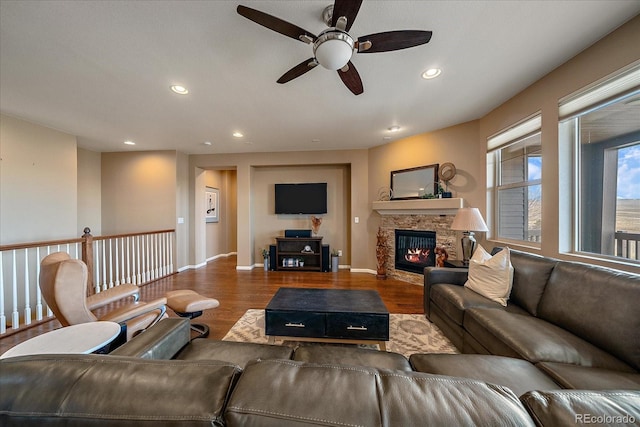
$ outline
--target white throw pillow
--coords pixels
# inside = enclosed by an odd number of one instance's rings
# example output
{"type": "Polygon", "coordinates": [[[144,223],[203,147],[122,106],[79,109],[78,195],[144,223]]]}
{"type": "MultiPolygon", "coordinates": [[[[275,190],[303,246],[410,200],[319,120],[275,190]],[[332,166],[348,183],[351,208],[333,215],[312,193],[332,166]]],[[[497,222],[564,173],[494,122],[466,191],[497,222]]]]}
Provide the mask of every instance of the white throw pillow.
{"type": "Polygon", "coordinates": [[[479,294],[506,307],[512,288],[514,269],[510,261],[510,250],[506,247],[492,257],[480,244],[469,261],[469,270],[468,279],[464,286],[479,294]]]}

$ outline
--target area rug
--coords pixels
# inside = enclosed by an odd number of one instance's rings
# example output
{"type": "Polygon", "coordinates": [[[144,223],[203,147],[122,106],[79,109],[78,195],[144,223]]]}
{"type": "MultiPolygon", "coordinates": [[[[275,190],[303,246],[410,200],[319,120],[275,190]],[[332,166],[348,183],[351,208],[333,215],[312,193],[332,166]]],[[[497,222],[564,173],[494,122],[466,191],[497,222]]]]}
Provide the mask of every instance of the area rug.
{"type": "MultiPolygon", "coordinates": [[[[407,357],[415,353],[459,353],[455,347],[444,335],[437,326],[427,321],[422,314],[390,314],[390,340],[386,345],[387,351],[403,354],[407,357]]],[[[237,321],[228,333],[224,336],[223,340],[260,343],[267,343],[268,339],[265,335],[264,310],[260,309],[250,309],[237,321]]],[[[301,345],[335,345],[333,344],[322,344],[292,341],[276,340],[276,344],[282,344],[294,347],[301,345]]],[[[378,345],[359,345],[361,347],[378,349],[378,345]]]]}

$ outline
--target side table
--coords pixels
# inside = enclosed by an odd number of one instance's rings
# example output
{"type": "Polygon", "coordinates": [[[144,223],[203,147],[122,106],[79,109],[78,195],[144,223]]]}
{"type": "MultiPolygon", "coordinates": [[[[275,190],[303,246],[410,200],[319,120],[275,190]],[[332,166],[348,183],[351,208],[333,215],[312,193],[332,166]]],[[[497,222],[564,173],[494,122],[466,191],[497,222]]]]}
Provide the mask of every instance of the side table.
{"type": "Polygon", "coordinates": [[[54,330],[30,339],[21,343],[10,349],[0,356],[0,359],[27,355],[42,354],[91,353],[102,348],[113,341],[120,334],[121,328],[118,323],[105,321],[99,321],[73,325],[54,330]]]}
{"type": "Polygon", "coordinates": [[[444,261],[444,267],[449,268],[468,268],[470,264],[466,264],[461,260],[448,260],[444,261]]]}

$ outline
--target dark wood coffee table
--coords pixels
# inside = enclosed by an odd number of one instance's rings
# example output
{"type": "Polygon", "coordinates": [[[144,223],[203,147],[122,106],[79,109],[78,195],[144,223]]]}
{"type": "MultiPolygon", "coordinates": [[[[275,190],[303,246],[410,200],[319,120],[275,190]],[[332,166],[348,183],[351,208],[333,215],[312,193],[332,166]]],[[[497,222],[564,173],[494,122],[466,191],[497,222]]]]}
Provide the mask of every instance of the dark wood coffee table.
{"type": "Polygon", "coordinates": [[[389,339],[389,313],[377,291],[371,290],[351,290],[300,288],[280,288],[268,304],[265,311],[265,330],[271,344],[277,339],[319,342],[333,342],[363,344],[378,344],[381,351],[386,349],[386,343],[389,339]]]}

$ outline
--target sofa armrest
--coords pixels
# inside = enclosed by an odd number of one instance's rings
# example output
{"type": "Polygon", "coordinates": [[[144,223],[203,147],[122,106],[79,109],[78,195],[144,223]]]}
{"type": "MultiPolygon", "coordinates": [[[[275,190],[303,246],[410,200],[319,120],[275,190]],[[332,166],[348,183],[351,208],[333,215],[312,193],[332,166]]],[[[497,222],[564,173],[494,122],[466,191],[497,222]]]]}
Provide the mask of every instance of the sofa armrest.
{"type": "Polygon", "coordinates": [[[110,353],[110,355],[125,356],[147,359],[171,359],[185,346],[190,342],[190,323],[189,319],[179,318],[168,318],[162,320],[122,345],[110,353]]]}
{"type": "Polygon", "coordinates": [[[430,293],[432,284],[445,283],[463,286],[467,280],[468,274],[468,268],[451,268],[429,267],[424,268],[424,288],[423,301],[425,316],[430,320],[430,293]]]}

